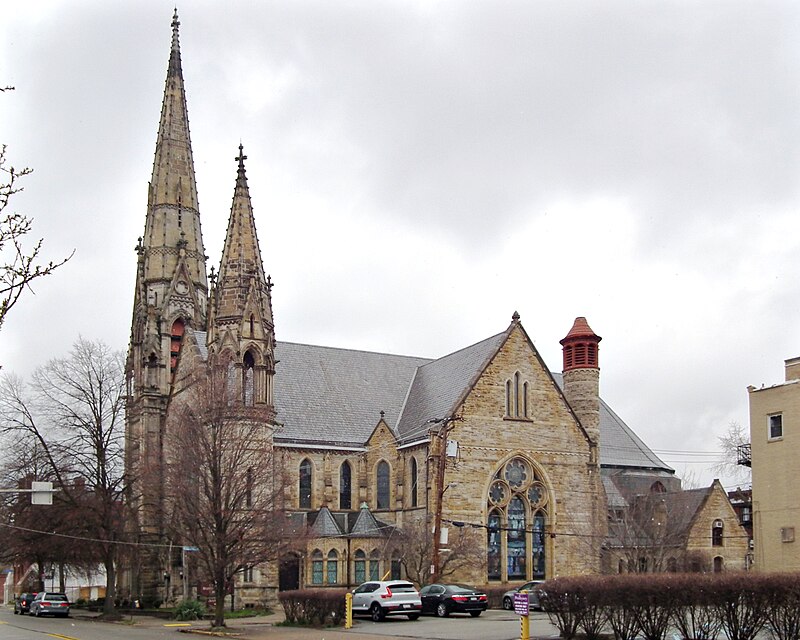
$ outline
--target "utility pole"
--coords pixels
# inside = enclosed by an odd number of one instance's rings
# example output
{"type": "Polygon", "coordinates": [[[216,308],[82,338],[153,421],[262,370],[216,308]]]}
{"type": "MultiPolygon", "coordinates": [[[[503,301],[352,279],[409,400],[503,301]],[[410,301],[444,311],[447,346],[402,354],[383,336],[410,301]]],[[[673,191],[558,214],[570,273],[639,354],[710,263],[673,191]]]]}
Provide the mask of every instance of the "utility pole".
{"type": "Polygon", "coordinates": [[[443,497],[447,487],[445,483],[445,470],[447,455],[447,437],[451,429],[451,423],[463,420],[461,416],[452,416],[429,420],[429,423],[439,424],[440,426],[437,436],[439,440],[438,447],[438,456],[430,456],[438,458],[436,481],[436,507],[434,515],[433,548],[431,570],[431,583],[438,582],[440,570],[440,551],[442,524],[443,497]]]}

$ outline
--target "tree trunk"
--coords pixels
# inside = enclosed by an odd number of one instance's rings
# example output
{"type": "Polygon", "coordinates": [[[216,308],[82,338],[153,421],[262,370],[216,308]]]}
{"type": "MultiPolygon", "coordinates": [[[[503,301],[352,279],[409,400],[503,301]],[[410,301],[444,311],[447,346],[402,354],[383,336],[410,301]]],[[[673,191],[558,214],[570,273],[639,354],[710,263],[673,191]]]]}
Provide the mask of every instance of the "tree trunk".
{"type": "Polygon", "coordinates": [[[106,594],[103,611],[103,615],[111,615],[115,612],[116,582],[116,577],[114,557],[113,553],[107,553],[104,560],[104,564],[106,575],[106,594]]]}
{"type": "Polygon", "coordinates": [[[218,578],[215,582],[215,595],[216,599],[214,617],[214,627],[224,627],[225,625],[224,612],[226,591],[224,578],[220,579],[218,578]]]}

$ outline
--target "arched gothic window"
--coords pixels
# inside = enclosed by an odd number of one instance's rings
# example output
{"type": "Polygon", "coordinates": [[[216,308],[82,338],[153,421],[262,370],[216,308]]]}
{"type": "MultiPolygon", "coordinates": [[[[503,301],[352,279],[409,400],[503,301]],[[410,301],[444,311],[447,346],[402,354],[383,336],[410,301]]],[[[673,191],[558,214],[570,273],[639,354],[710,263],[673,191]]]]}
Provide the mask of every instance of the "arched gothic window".
{"type": "Polygon", "coordinates": [[[333,549],[329,551],[327,558],[327,569],[326,580],[327,584],[336,584],[338,581],[338,553],[333,549]]]}
{"type": "Polygon", "coordinates": [[[255,361],[252,352],[248,350],[245,354],[243,359],[242,384],[243,402],[245,406],[254,406],[254,371],[255,361]]]}
{"type": "Polygon", "coordinates": [[[357,549],[354,555],[354,566],[355,582],[360,584],[366,581],[366,554],[362,549],[357,549]]]}
{"type": "Polygon", "coordinates": [[[323,567],[324,561],[322,552],[317,548],[312,554],[311,558],[312,570],[312,584],[317,585],[323,584],[323,567]]]}
{"type": "Polygon", "coordinates": [[[379,580],[381,575],[380,570],[380,555],[377,549],[370,552],[369,567],[369,580],[379,580]]]}
{"type": "Polygon", "coordinates": [[[376,507],[378,510],[390,508],[390,471],[389,464],[384,461],[378,462],[376,475],[377,479],[377,494],[376,507]]]}
{"type": "Polygon", "coordinates": [[[506,381],[506,397],[505,405],[506,417],[513,418],[527,418],[529,413],[528,402],[528,396],[529,386],[528,382],[523,380],[520,371],[514,373],[513,378],[506,381]]]}
{"type": "Polygon", "coordinates": [[[170,355],[170,367],[171,373],[174,373],[176,367],[178,356],[180,351],[185,330],[185,324],[182,319],[178,319],[173,324],[171,330],[170,355]]]}
{"type": "Polygon", "coordinates": [[[521,457],[515,457],[504,464],[497,472],[489,487],[488,500],[487,541],[487,576],[489,580],[513,581],[520,580],[544,579],[546,575],[546,533],[550,504],[549,495],[543,480],[538,475],[529,461],[521,457]]]}
{"type": "Polygon", "coordinates": [[[410,462],[410,497],[411,507],[418,507],[418,471],[417,462],[415,457],[411,457],[410,462]]]}
{"type": "Polygon", "coordinates": [[[352,469],[350,464],[348,461],[344,461],[340,467],[339,490],[339,508],[342,510],[350,510],[352,507],[352,469]]]}
{"type": "Polygon", "coordinates": [[[299,469],[299,507],[309,509],[311,508],[312,499],[312,462],[308,459],[304,459],[301,463],[299,469]]]}

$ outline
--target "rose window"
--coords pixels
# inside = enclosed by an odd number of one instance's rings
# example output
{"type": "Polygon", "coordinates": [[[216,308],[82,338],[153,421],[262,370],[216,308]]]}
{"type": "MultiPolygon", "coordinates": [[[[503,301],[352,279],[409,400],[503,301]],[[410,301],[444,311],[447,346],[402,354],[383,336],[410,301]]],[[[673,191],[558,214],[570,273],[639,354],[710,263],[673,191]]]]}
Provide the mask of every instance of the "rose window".
{"type": "Polygon", "coordinates": [[[489,499],[492,504],[500,506],[506,504],[510,496],[510,491],[507,484],[500,480],[495,480],[490,487],[489,492],[489,499]]]}
{"type": "Polygon", "coordinates": [[[524,461],[517,458],[510,461],[505,465],[504,476],[506,480],[513,489],[518,490],[529,482],[530,473],[527,465],[524,461]]]}

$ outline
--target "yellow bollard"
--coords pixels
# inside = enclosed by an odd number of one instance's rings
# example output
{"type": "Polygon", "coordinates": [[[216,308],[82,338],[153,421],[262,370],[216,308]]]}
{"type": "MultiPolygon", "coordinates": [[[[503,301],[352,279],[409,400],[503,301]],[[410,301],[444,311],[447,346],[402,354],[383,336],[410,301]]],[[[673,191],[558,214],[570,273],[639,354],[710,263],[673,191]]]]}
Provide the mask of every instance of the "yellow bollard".
{"type": "Polygon", "coordinates": [[[348,592],[345,596],[346,603],[345,622],[345,629],[351,629],[353,625],[353,616],[352,603],[353,597],[352,593],[348,592]]]}
{"type": "Polygon", "coordinates": [[[530,640],[529,616],[525,615],[520,617],[521,625],[521,640],[530,640]]]}

